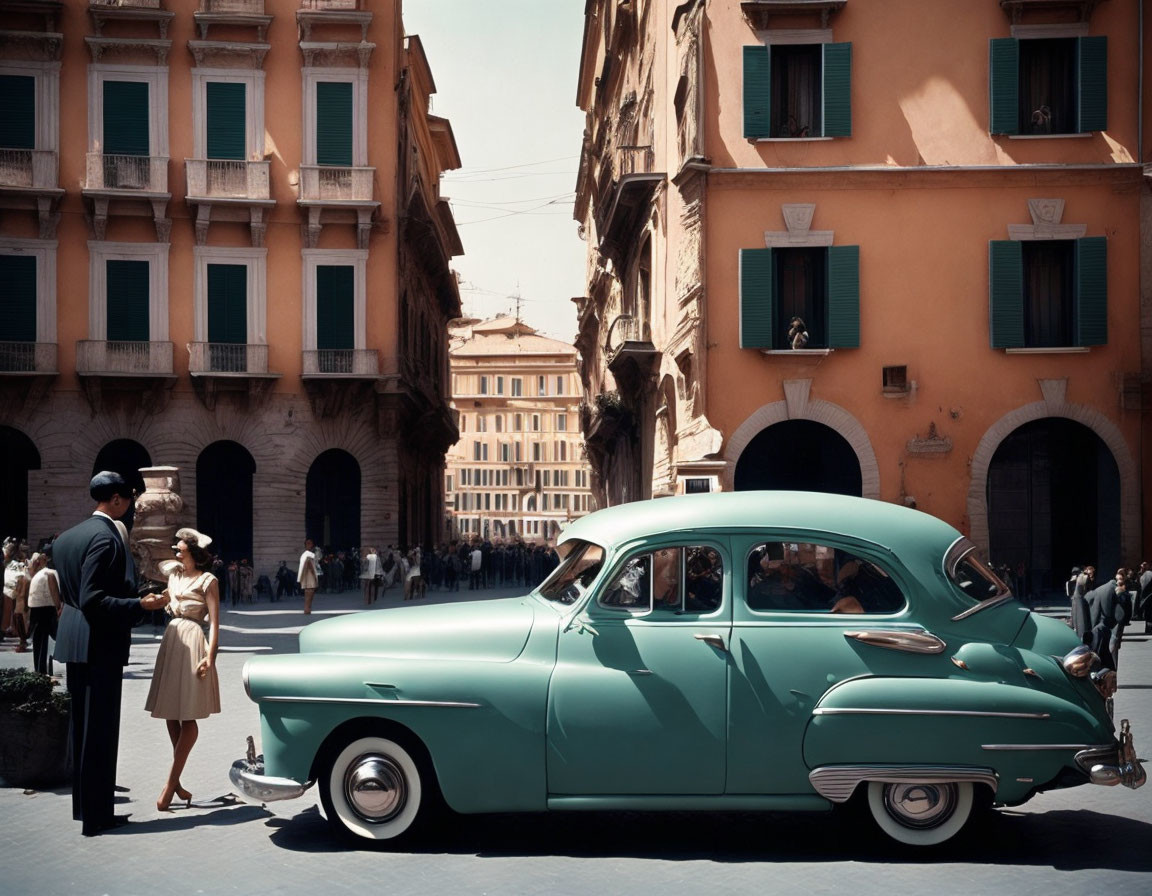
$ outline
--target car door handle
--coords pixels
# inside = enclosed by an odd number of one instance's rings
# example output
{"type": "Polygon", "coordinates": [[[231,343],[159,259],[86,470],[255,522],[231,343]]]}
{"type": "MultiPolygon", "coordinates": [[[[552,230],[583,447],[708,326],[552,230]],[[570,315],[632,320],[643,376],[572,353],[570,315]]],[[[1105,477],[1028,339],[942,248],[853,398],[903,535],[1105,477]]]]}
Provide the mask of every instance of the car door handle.
{"type": "Polygon", "coordinates": [[[727,649],[723,636],[709,633],[696,633],[694,636],[695,639],[703,642],[719,650],[726,651],[727,649]]]}

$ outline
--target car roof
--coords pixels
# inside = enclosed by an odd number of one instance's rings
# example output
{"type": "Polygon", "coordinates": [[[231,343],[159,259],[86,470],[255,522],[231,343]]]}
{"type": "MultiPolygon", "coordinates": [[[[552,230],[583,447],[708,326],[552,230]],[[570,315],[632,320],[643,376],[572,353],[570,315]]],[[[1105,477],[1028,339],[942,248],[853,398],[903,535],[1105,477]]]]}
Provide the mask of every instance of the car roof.
{"type": "Polygon", "coordinates": [[[564,530],[559,542],[581,539],[608,546],[663,533],[716,529],[779,528],[828,532],[852,536],[890,547],[914,544],[939,558],[962,533],[943,521],[922,512],[879,500],[812,492],[772,491],[744,491],[688,495],[633,502],[607,508],[578,519],[564,530]]]}

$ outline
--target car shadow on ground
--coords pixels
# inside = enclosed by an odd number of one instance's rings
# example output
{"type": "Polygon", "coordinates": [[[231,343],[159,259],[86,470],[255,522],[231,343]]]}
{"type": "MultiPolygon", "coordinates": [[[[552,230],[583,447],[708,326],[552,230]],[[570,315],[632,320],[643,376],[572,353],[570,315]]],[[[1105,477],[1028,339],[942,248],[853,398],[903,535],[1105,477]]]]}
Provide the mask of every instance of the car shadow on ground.
{"type": "Polygon", "coordinates": [[[295,816],[268,819],[273,844],[288,850],[317,853],[390,851],[435,855],[474,855],[494,858],[563,856],[573,858],[619,858],[727,862],[788,862],[853,861],[869,863],[980,862],[987,864],[1046,866],[1062,870],[1104,869],[1137,872],[1152,871],[1152,854],[1133,845],[1150,842],[1152,824],[1084,810],[1061,810],[1038,814],[1002,810],[976,817],[960,837],[934,848],[905,847],[875,833],[868,818],[851,819],[838,813],[571,813],[448,816],[418,842],[398,849],[343,837],[330,828],[314,806],[295,816]]]}

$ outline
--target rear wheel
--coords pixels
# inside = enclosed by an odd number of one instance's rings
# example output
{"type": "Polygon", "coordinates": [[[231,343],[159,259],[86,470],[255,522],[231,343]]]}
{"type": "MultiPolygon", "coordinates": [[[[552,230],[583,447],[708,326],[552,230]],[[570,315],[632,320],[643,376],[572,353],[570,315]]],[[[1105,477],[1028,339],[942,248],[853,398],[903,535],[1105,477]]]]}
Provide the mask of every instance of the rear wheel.
{"type": "Polygon", "coordinates": [[[396,741],[381,736],[360,736],[333,750],[319,777],[321,800],[329,822],[344,833],[371,840],[384,841],[395,840],[410,831],[426,814],[430,794],[425,778],[412,754],[396,741]]]}
{"type": "Polygon", "coordinates": [[[973,805],[973,783],[966,782],[916,783],[872,781],[868,785],[868,803],[873,819],[883,832],[898,842],[910,845],[926,846],[942,843],[959,833],[970,816],[973,805]]]}

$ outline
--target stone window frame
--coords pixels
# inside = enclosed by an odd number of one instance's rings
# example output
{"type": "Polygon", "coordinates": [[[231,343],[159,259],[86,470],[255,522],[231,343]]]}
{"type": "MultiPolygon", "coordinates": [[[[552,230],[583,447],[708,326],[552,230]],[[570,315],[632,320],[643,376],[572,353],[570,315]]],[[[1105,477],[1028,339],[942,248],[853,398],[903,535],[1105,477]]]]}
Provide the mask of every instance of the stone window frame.
{"type": "Polygon", "coordinates": [[[0,255],[24,257],[32,256],[37,259],[36,272],[36,344],[54,344],[57,340],[57,240],[26,239],[2,237],[0,241],[0,255]]]}
{"type": "Polygon", "coordinates": [[[334,81],[351,83],[353,87],[352,168],[368,167],[367,133],[368,127],[368,71],[362,68],[305,66],[301,69],[303,114],[302,125],[301,165],[317,166],[316,155],[316,84],[321,81],[334,81]]]}
{"type": "Polygon", "coordinates": [[[207,86],[208,82],[223,83],[241,83],[245,85],[246,113],[246,148],[245,161],[259,161],[265,157],[265,74],[263,70],[199,67],[191,69],[192,85],[193,159],[207,159],[207,86]]]}
{"type": "Polygon", "coordinates": [[[33,77],[35,98],[35,151],[60,152],[60,75],[61,65],[60,61],[0,59],[0,75],[33,77]]]}
{"type": "Polygon", "coordinates": [[[301,249],[303,270],[302,280],[303,290],[303,351],[317,351],[316,290],[316,268],[323,265],[351,265],[354,269],[354,338],[353,351],[366,349],[366,267],[369,253],[367,249],[301,249]]]}
{"type": "Polygon", "coordinates": [[[267,249],[263,248],[195,246],[193,250],[194,272],[194,342],[208,342],[208,264],[245,265],[248,270],[248,292],[246,297],[247,317],[247,343],[253,345],[267,345],[267,249]]]}
{"type": "Polygon", "coordinates": [[[141,82],[149,85],[149,158],[169,158],[169,70],[167,66],[151,66],[93,63],[88,66],[88,140],[89,152],[103,152],[103,85],[105,81],[122,81],[141,82]]]}
{"type": "Polygon", "coordinates": [[[149,342],[169,342],[169,317],[168,296],[170,243],[128,243],[92,240],[88,242],[90,260],[89,269],[89,316],[88,339],[95,341],[107,341],[107,262],[111,260],[149,261],[149,342]]]}

